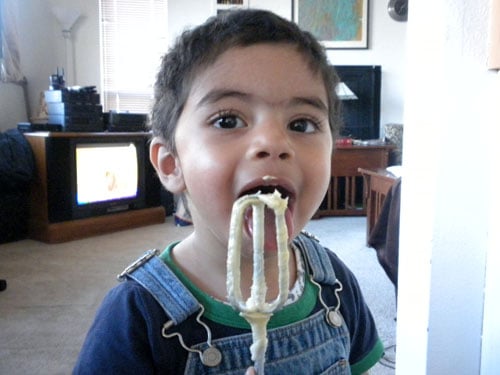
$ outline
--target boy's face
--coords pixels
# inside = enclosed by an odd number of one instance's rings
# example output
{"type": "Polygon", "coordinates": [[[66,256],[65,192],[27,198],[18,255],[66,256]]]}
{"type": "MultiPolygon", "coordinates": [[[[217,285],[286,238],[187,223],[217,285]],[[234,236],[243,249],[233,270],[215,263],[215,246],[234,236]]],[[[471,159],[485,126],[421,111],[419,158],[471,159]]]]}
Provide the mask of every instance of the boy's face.
{"type": "Polygon", "coordinates": [[[311,72],[305,60],[293,47],[276,44],[260,44],[247,47],[233,48],[225,52],[211,65],[196,76],[176,130],[177,166],[181,173],[190,202],[190,209],[197,232],[208,234],[226,246],[233,202],[242,195],[260,190],[266,191],[269,186],[276,186],[289,197],[289,208],[286,216],[290,238],[295,237],[315,212],[324,197],[330,178],[332,139],[328,121],[327,97],[325,87],[320,75],[311,72]]]}

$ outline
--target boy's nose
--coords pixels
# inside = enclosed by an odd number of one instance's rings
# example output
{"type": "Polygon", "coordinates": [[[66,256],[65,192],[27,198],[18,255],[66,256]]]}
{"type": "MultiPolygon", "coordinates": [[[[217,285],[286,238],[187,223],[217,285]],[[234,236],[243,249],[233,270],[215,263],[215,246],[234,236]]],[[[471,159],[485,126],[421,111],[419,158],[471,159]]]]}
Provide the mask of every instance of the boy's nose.
{"type": "Polygon", "coordinates": [[[284,160],[291,158],[294,154],[294,152],[288,136],[286,130],[274,124],[270,124],[266,126],[256,127],[252,133],[252,140],[248,152],[250,157],[256,159],[272,159],[274,158],[284,160]]]}

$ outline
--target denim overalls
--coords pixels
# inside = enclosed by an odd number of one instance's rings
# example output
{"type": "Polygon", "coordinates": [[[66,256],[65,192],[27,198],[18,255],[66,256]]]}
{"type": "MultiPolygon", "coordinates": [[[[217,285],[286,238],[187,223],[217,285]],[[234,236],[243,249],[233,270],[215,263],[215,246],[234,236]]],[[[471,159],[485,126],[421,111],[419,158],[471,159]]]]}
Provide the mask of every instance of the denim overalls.
{"type": "MultiPolygon", "coordinates": [[[[269,342],[266,353],[265,371],[267,375],[280,374],[351,374],[348,361],[350,350],[350,339],[347,327],[338,310],[340,306],[340,298],[338,297],[337,306],[329,307],[325,305],[321,297],[321,288],[318,283],[327,284],[341,290],[341,285],[336,277],[326,250],[314,240],[301,233],[294,241],[303,254],[313,283],[320,287],[319,298],[324,308],[304,320],[268,331],[269,342]]],[[[177,336],[184,348],[190,352],[184,374],[207,374],[242,375],[251,364],[249,349],[253,339],[251,333],[212,340],[209,328],[199,319],[203,312],[203,307],[160,258],[156,256],[158,252],[150,251],[121,274],[135,280],[149,291],[161,305],[171,319],[165,324],[162,333],[167,339],[177,336]],[[188,348],[184,345],[180,334],[167,335],[169,329],[183,321],[189,316],[198,313],[198,321],[207,331],[208,337],[207,342],[188,348]]]]}

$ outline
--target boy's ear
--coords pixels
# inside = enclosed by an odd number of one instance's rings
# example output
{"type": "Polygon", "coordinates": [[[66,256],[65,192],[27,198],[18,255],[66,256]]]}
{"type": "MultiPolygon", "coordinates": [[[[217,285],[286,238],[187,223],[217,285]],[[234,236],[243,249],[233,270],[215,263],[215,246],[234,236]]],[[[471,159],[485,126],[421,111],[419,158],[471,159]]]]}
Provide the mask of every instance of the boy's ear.
{"type": "Polygon", "coordinates": [[[183,192],[185,189],[185,184],[179,160],[168,148],[163,140],[158,137],[154,137],[151,142],[150,147],[150,160],[156,171],[164,187],[169,191],[175,194],[183,192]]]}

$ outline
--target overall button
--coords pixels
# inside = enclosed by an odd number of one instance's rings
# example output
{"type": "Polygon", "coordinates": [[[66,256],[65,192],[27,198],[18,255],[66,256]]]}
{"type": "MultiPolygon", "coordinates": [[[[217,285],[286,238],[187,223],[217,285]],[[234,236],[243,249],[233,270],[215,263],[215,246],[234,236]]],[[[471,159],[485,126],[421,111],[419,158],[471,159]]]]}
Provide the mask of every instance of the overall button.
{"type": "Polygon", "coordinates": [[[338,311],[334,310],[330,310],[327,315],[327,320],[328,324],[334,327],[338,327],[342,326],[343,320],[342,316],[341,315],[338,311]]]}
{"type": "Polygon", "coordinates": [[[202,354],[201,360],[204,365],[210,367],[215,367],[219,365],[222,359],[222,355],[220,351],[217,348],[213,347],[209,347],[209,348],[205,350],[202,354]]]}

